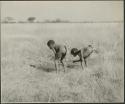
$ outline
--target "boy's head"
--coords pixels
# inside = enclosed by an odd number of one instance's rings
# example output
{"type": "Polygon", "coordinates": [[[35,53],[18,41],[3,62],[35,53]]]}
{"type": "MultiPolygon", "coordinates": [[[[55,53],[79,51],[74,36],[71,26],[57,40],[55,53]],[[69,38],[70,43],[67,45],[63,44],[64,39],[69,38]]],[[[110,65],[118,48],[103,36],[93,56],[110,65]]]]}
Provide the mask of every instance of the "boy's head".
{"type": "Polygon", "coordinates": [[[47,42],[47,46],[51,49],[54,47],[55,43],[55,41],[54,40],[50,40],[47,42]]]}
{"type": "Polygon", "coordinates": [[[76,56],[78,51],[80,51],[76,48],[72,48],[71,50],[71,54],[75,57],[76,56]]]}

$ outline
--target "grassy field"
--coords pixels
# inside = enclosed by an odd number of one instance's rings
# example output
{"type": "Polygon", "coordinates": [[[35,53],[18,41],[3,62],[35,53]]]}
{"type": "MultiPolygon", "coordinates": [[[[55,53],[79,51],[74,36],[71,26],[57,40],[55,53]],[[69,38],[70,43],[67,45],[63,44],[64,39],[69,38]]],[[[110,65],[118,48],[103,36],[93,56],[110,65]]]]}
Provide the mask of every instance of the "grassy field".
{"type": "Polygon", "coordinates": [[[124,52],[123,48],[124,44],[123,33],[123,23],[73,23],[69,24],[61,23],[50,24],[46,23],[47,24],[2,24],[1,27],[1,98],[2,102],[78,102],[89,103],[96,102],[100,103],[115,102],[124,102],[124,69],[123,65],[124,61],[124,52]],[[71,60],[73,59],[68,50],[68,53],[66,58],[67,66],[67,72],[63,73],[62,67],[60,67],[60,73],[56,75],[56,71],[54,67],[53,54],[46,44],[49,39],[53,39],[58,43],[67,45],[69,50],[73,47],[82,47],[92,42],[93,40],[94,46],[99,53],[93,53],[91,57],[88,60],[88,67],[84,70],[82,70],[79,63],[73,64],[71,60]]]}

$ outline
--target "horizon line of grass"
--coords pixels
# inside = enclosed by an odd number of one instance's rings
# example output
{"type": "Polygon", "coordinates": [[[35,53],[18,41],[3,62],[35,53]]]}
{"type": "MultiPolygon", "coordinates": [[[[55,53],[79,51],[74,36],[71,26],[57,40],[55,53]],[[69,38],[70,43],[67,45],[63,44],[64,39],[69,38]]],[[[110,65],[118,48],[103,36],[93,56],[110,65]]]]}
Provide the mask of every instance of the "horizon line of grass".
{"type": "Polygon", "coordinates": [[[71,21],[65,22],[62,21],[58,22],[50,22],[52,21],[48,22],[41,21],[31,22],[22,21],[14,22],[1,22],[0,20],[0,23],[5,24],[18,23],[123,23],[125,21],[73,21],[69,22],[71,21]]]}

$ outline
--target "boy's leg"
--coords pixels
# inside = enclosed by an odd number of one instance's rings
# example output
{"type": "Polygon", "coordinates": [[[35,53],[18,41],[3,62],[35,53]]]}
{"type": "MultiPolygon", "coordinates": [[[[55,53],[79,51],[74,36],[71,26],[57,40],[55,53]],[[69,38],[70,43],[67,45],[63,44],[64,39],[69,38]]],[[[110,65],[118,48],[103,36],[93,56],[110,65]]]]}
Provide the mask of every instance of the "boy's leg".
{"type": "Polygon", "coordinates": [[[84,60],[86,68],[87,66],[87,62],[85,58],[84,60]]]}
{"type": "Polygon", "coordinates": [[[83,63],[82,59],[80,62],[81,62],[81,66],[84,71],[83,63]]]}

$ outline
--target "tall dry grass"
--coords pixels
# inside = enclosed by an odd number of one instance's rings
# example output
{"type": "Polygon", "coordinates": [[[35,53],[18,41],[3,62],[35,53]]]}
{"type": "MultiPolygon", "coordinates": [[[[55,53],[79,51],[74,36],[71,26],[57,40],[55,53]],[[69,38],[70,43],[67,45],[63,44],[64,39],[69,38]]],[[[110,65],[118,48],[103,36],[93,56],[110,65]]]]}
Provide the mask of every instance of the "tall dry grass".
{"type": "Polygon", "coordinates": [[[2,102],[76,102],[91,103],[96,102],[100,103],[115,102],[123,102],[124,96],[124,69],[123,64],[124,60],[123,55],[123,23],[114,23],[104,24],[106,23],[98,24],[100,23],[91,24],[87,24],[27,24],[2,24],[1,31],[2,29],[1,40],[1,97],[2,102]],[[71,56],[69,51],[66,57],[67,65],[67,72],[63,73],[62,67],[60,67],[60,73],[56,75],[56,71],[54,67],[53,58],[53,54],[46,45],[47,39],[54,39],[56,42],[66,44],[69,50],[74,47],[82,47],[87,44],[89,44],[92,40],[94,43],[94,47],[97,49],[98,53],[93,53],[91,57],[88,60],[88,67],[82,70],[79,63],[78,64],[74,64],[70,61],[74,58],[71,56]]]}

